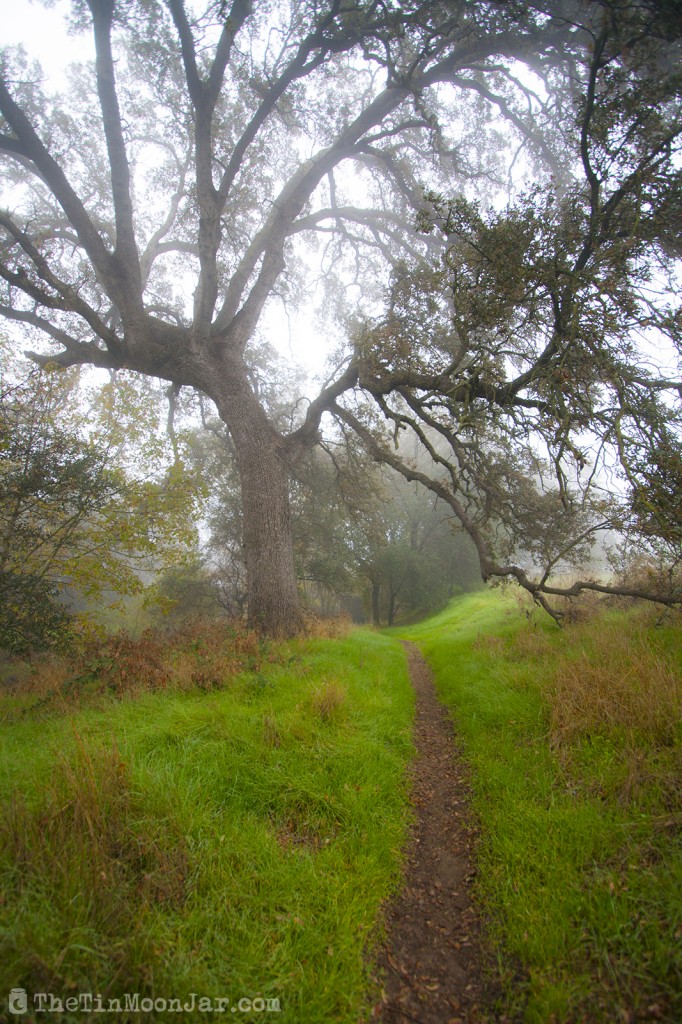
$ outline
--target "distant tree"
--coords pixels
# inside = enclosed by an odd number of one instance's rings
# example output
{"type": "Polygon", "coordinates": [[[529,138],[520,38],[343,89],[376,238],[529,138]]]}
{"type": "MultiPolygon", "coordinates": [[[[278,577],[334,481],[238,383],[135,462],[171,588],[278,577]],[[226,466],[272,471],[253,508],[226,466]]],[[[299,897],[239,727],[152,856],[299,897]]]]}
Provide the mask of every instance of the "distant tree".
{"type": "MultiPolygon", "coordinates": [[[[423,615],[443,605],[453,594],[469,589],[480,581],[474,547],[468,537],[459,527],[450,509],[420,484],[409,484],[398,472],[367,457],[355,436],[348,433],[338,436],[333,451],[333,460],[327,471],[330,481],[322,502],[323,510],[333,505],[335,492],[339,497],[344,525],[336,534],[342,540],[345,563],[366,596],[373,623],[378,626],[383,621],[391,625],[397,616],[423,615]]],[[[412,448],[412,464],[429,465],[431,460],[420,448],[412,448]]],[[[321,546],[324,551],[335,551],[333,543],[329,541],[321,546]]],[[[306,537],[313,535],[313,531],[307,530],[306,537]]]]}
{"type": "MultiPolygon", "coordinates": [[[[186,5],[184,0],[87,0],[74,3],[74,24],[94,36],[96,67],[82,69],[69,99],[48,99],[15,54],[2,56],[0,148],[8,188],[1,217],[0,275],[6,284],[0,314],[58,348],[35,359],[134,371],[198,389],[213,400],[230,433],[237,459],[250,622],[269,633],[295,632],[301,623],[292,550],[289,479],[295,465],[317,442],[325,412],[355,426],[378,458],[386,449],[350,399],[356,389],[375,397],[391,420],[406,415],[454,438],[455,468],[462,453],[479,449],[439,492],[476,542],[484,576],[511,574],[541,597],[547,582],[497,558],[488,527],[494,497],[514,481],[517,510],[534,518],[523,483],[534,431],[549,442],[563,504],[569,501],[568,462],[576,462],[585,416],[610,444],[634,420],[626,410],[645,393],[664,418],[663,396],[675,384],[665,374],[638,373],[638,356],[624,341],[630,326],[648,327],[647,305],[633,300],[650,254],[676,253],[680,179],[676,164],[680,19],[667,5],[610,0],[552,0],[531,4],[428,0],[399,4],[330,0],[251,5],[243,0],[186,5]],[[252,339],[268,301],[276,295],[292,303],[303,279],[294,260],[305,238],[327,238],[326,261],[355,268],[356,282],[381,283],[384,266],[404,260],[412,278],[425,252],[448,248],[456,314],[445,320],[451,341],[433,335],[431,311],[417,332],[395,328],[395,316],[366,333],[289,430],[276,427],[254,384],[252,339]],[[450,196],[500,189],[526,157],[544,182],[550,172],[564,178],[499,220],[450,196]],[[433,232],[420,237],[406,227],[422,199],[420,181],[448,198],[431,202],[433,232]],[[603,367],[622,413],[615,421],[594,405],[594,374],[603,367]],[[619,337],[625,372],[616,371],[611,345],[599,339],[619,337]],[[506,143],[498,127],[503,120],[512,134],[506,143]],[[192,311],[182,296],[193,289],[192,311]]],[[[674,336],[680,321],[664,316],[655,300],[654,325],[674,336]]]]}
{"type": "Polygon", "coordinates": [[[174,625],[188,621],[205,620],[223,616],[223,605],[220,589],[215,576],[199,555],[181,564],[167,567],[159,573],[153,589],[153,611],[155,620],[160,623],[174,625]]]}
{"type": "MultiPolygon", "coordinates": [[[[294,556],[298,583],[306,609],[322,615],[338,614],[366,599],[377,625],[400,612],[413,614],[433,609],[458,590],[470,587],[476,580],[475,549],[462,530],[452,533],[453,513],[419,485],[410,485],[397,473],[369,458],[353,434],[337,433],[297,463],[291,482],[291,508],[294,556]]],[[[205,566],[196,579],[199,589],[210,580],[212,591],[227,614],[241,616],[245,608],[245,570],[242,543],[242,517],[235,454],[227,431],[217,418],[208,417],[192,436],[189,456],[207,484],[205,566]]]]}
{"type": "Polygon", "coordinates": [[[380,589],[378,605],[381,618],[390,626],[399,618],[423,616],[442,607],[453,595],[481,584],[474,546],[466,534],[453,528],[456,522],[448,505],[435,498],[419,483],[409,484],[396,473],[386,483],[389,494],[385,519],[385,543],[374,551],[373,572],[380,589]]]}
{"type": "Polygon", "coordinates": [[[444,604],[454,593],[475,585],[478,575],[474,547],[462,530],[453,530],[454,518],[450,509],[420,485],[408,484],[401,475],[369,458],[352,435],[337,434],[299,465],[292,498],[294,545],[299,575],[318,596],[325,593],[339,597],[355,594],[365,598],[375,625],[387,620],[390,625],[397,615],[422,615],[444,604]]]}

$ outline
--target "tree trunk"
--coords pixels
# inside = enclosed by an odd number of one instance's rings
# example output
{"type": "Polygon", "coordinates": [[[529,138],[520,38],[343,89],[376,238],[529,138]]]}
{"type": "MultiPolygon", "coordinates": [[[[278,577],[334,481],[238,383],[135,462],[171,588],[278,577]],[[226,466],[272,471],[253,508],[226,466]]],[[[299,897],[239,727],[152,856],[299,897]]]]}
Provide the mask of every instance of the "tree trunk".
{"type": "Polygon", "coordinates": [[[247,576],[248,610],[248,625],[262,633],[276,637],[291,636],[301,631],[303,626],[293,554],[289,491],[289,465],[285,445],[269,423],[249,389],[248,393],[232,394],[220,412],[230,431],[236,453],[241,486],[243,525],[243,545],[247,576]]]}
{"type": "Polygon", "coordinates": [[[380,583],[372,580],[372,590],[371,594],[372,600],[372,618],[373,624],[376,628],[380,626],[380,583]]]}
{"type": "Polygon", "coordinates": [[[300,631],[302,624],[293,554],[288,482],[288,466],[275,452],[260,450],[238,453],[242,496],[244,553],[247,573],[248,611],[248,626],[272,636],[290,636],[300,631]]]}
{"type": "Polygon", "coordinates": [[[394,623],[395,611],[395,595],[392,585],[390,588],[389,597],[387,617],[387,626],[392,627],[394,623]]]}

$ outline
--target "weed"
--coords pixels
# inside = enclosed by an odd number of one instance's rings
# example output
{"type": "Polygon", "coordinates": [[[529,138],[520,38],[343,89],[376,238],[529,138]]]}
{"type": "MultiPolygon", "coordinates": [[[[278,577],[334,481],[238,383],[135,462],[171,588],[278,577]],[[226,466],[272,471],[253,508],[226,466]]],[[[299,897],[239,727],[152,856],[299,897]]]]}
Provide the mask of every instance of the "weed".
{"type": "Polygon", "coordinates": [[[348,635],[352,627],[352,623],[350,617],[346,616],[340,616],[332,618],[321,618],[308,613],[305,617],[305,632],[308,637],[315,638],[331,639],[344,637],[348,635]]]}
{"type": "Polygon", "coordinates": [[[338,721],[344,711],[347,699],[347,690],[336,680],[328,680],[313,693],[312,701],[315,712],[324,722],[338,721]]]}
{"type": "Polygon", "coordinates": [[[122,954],[126,942],[134,939],[146,914],[163,902],[179,907],[184,902],[188,855],[181,834],[168,834],[142,815],[132,784],[129,769],[115,745],[108,749],[89,750],[77,732],[73,758],[58,755],[46,793],[31,801],[19,791],[9,797],[0,825],[5,857],[2,866],[6,885],[5,898],[13,908],[13,924],[4,930],[0,944],[4,961],[13,968],[15,982],[33,992],[46,985],[65,992],[94,979],[89,977],[74,936],[88,934],[97,945],[104,943],[116,951],[122,983],[138,980],[134,973],[125,977],[125,970],[135,970],[122,954]],[[46,952],[45,939],[51,932],[57,944],[52,955],[46,952]],[[49,912],[51,925],[47,929],[41,915],[49,912]]]}
{"type": "Polygon", "coordinates": [[[164,661],[164,644],[160,635],[147,631],[135,640],[124,631],[102,641],[94,641],[87,645],[82,656],[82,670],[80,677],[82,682],[92,681],[101,689],[106,689],[117,695],[142,689],[153,690],[166,688],[169,681],[169,673],[164,661]]]}
{"type": "Polygon", "coordinates": [[[582,735],[622,733],[631,745],[637,743],[637,737],[658,746],[672,744],[678,734],[682,708],[682,681],[673,656],[656,649],[655,637],[630,621],[627,640],[624,644],[623,621],[605,622],[602,618],[596,631],[573,633],[566,653],[556,661],[550,675],[547,691],[551,709],[551,736],[554,746],[562,746],[582,735]]]}
{"type": "MultiPolygon", "coordinates": [[[[252,631],[234,627],[228,623],[211,622],[184,624],[174,632],[148,630],[135,638],[122,631],[112,636],[84,639],[68,658],[38,658],[33,663],[13,672],[13,681],[6,686],[23,714],[57,710],[67,706],[74,708],[98,695],[117,699],[160,690],[186,691],[191,690],[213,691],[228,686],[243,672],[255,673],[258,687],[269,684],[262,670],[280,659],[280,653],[252,631]]],[[[6,716],[11,706],[5,702],[6,716]]]]}
{"type": "Polygon", "coordinates": [[[266,713],[263,717],[263,740],[266,746],[272,748],[279,747],[282,741],[280,732],[277,725],[276,719],[272,713],[266,713]]]}

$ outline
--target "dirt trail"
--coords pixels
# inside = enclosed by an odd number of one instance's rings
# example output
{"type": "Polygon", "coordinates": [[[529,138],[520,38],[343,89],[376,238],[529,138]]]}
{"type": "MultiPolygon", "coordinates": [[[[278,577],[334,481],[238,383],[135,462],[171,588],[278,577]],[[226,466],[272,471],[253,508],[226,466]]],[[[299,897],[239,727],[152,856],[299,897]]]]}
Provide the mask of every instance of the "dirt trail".
{"type": "Polygon", "coordinates": [[[413,769],[412,794],[417,816],[409,844],[405,888],[389,909],[387,916],[388,939],[378,964],[383,977],[384,1001],[374,1010],[374,1019],[386,1024],[462,1024],[491,1020],[484,1007],[492,1002],[492,994],[484,989],[482,964],[478,938],[479,929],[469,893],[473,873],[471,850],[476,830],[467,813],[468,786],[466,769],[460,760],[449,716],[436,697],[429,669],[415,645],[405,644],[410,672],[417,696],[415,730],[417,756],[413,769]]]}

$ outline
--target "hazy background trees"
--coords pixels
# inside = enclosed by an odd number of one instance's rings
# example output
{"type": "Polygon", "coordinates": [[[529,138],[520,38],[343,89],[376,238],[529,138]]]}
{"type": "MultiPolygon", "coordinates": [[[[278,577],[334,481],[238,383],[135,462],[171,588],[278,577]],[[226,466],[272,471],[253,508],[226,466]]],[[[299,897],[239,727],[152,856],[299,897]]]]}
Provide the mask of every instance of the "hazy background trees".
{"type": "MultiPolygon", "coordinates": [[[[297,464],[291,483],[291,516],[296,573],[304,608],[316,615],[349,615],[359,621],[370,620],[377,624],[391,624],[397,616],[412,618],[441,606],[454,594],[480,584],[480,574],[473,544],[457,525],[450,509],[420,485],[408,484],[400,474],[369,457],[352,433],[335,432],[297,464]]],[[[188,459],[195,473],[205,481],[203,564],[185,580],[183,595],[177,594],[178,608],[191,608],[193,593],[198,603],[209,598],[228,614],[240,616],[246,609],[246,577],[242,541],[242,513],[235,455],[228,432],[217,417],[203,416],[203,421],[186,434],[188,459]]],[[[277,395],[262,396],[276,422],[290,418],[296,402],[296,375],[286,383],[287,363],[265,348],[260,356],[281,383],[277,395]]],[[[424,463],[426,455],[415,447],[411,455],[424,463]]],[[[194,406],[195,422],[202,410],[194,406]]]]}

